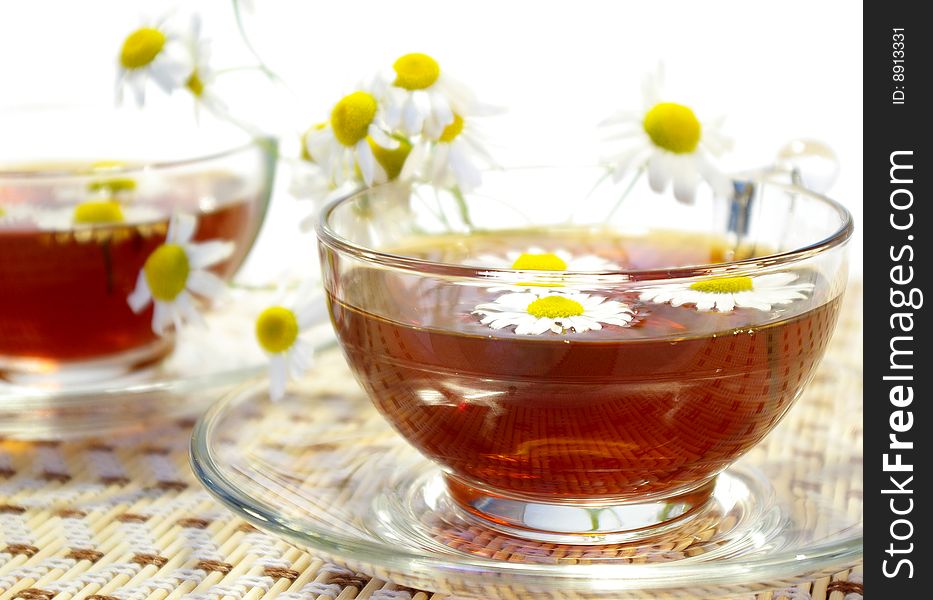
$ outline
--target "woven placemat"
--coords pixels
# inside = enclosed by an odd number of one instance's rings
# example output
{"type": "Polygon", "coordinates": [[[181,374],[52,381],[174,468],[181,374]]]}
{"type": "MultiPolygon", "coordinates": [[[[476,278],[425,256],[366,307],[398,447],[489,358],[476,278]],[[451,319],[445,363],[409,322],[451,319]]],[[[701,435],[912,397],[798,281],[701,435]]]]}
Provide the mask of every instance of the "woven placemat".
{"type": "MultiPolygon", "coordinates": [[[[162,425],[142,433],[66,443],[0,441],[0,600],[19,598],[30,600],[170,600],[267,600],[273,598],[296,600],[367,598],[378,600],[440,600],[444,595],[399,587],[326,562],[259,531],[218,505],[195,481],[188,466],[187,455],[191,421],[162,425]]],[[[776,431],[755,451],[794,461],[802,469],[813,468],[812,460],[861,461],[861,456],[851,456],[851,439],[861,439],[861,289],[850,289],[833,343],[813,386],[844,383],[853,402],[848,412],[826,416],[827,405],[802,399],[776,431]],[[834,440],[848,440],[846,455],[831,452],[834,440]]],[[[861,566],[829,577],[756,596],[756,600],[861,600],[863,591],[861,566]]],[[[825,490],[836,506],[856,517],[862,513],[862,485],[859,479],[839,489],[825,490]]]]}

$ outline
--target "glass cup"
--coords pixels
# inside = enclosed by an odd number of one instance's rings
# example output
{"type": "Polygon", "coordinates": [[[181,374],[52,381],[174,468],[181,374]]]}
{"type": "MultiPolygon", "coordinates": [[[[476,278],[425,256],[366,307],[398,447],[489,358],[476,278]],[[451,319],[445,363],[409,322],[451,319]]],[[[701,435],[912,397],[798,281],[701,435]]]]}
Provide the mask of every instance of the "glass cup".
{"type": "Polygon", "coordinates": [[[19,382],[104,379],[155,362],[171,351],[175,339],[171,331],[162,337],[153,332],[153,306],[135,313],[127,302],[148,257],[166,239],[171,215],[185,213],[197,218],[192,241],[221,240],[233,242],[233,252],[210,270],[229,281],[247,255],[263,220],[270,197],[276,147],[271,139],[255,138],[226,123],[165,120],[149,113],[74,107],[41,107],[0,111],[0,136],[5,140],[0,155],[0,377],[19,382]]]}
{"type": "Polygon", "coordinates": [[[643,180],[613,182],[594,169],[510,169],[486,174],[482,188],[468,195],[397,185],[378,187],[335,201],[323,210],[318,229],[320,256],[332,320],[350,367],[381,413],[403,437],[443,470],[449,495],[464,512],[487,526],[534,539],[575,543],[623,541],[655,534],[702,512],[719,474],[771,431],[797,400],[822,357],[833,330],[847,277],[845,247],[853,228],[850,214],[836,202],[796,186],[765,180],[736,181],[734,198],[722,201],[701,193],[691,206],[651,191],[643,180]]]}

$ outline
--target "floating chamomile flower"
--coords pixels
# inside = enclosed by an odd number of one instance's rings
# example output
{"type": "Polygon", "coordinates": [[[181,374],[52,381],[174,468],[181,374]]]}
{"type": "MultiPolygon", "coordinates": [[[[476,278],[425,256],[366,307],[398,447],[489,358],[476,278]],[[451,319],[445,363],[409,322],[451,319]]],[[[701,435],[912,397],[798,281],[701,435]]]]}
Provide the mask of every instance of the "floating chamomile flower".
{"type": "Polygon", "coordinates": [[[639,290],[641,301],[662,304],[668,303],[675,307],[691,303],[700,311],[709,311],[730,312],[735,308],[751,308],[763,311],[770,311],[774,305],[784,305],[807,298],[807,294],[815,288],[813,283],[794,283],[798,278],[797,274],[786,272],[756,276],[721,277],[697,281],[691,284],[668,284],[646,287],[639,290]]]}
{"type": "Polygon", "coordinates": [[[516,251],[508,251],[505,255],[485,254],[478,256],[475,260],[482,266],[494,268],[505,268],[519,270],[569,271],[611,271],[620,269],[619,265],[603,257],[592,254],[574,254],[562,249],[549,251],[533,246],[522,252],[516,251]]]}
{"type": "Polygon", "coordinates": [[[455,121],[455,112],[462,112],[473,101],[469,91],[442,71],[438,62],[431,56],[421,53],[409,53],[398,58],[394,63],[391,71],[377,79],[377,90],[386,107],[386,121],[391,128],[399,130],[407,135],[417,135],[423,133],[433,138],[438,137],[445,128],[455,121]]]}
{"type": "Polygon", "coordinates": [[[385,170],[376,159],[372,144],[388,149],[396,149],[400,143],[386,132],[381,122],[378,103],[373,95],[365,91],[356,91],[344,97],[333,107],[329,121],[321,127],[314,127],[305,134],[304,144],[307,152],[314,162],[322,167],[332,186],[338,187],[357,178],[357,172],[368,187],[378,180],[386,180],[385,170]]]}
{"type": "MultiPolygon", "coordinates": [[[[519,289],[531,289],[546,287],[577,287],[568,282],[568,277],[554,273],[563,271],[582,272],[599,272],[619,270],[619,265],[602,257],[592,254],[575,255],[565,250],[559,249],[549,252],[537,247],[531,247],[523,252],[509,251],[505,255],[485,254],[466,260],[467,264],[477,263],[481,266],[499,269],[509,269],[517,271],[541,271],[541,275],[530,275],[526,273],[514,273],[494,271],[481,273],[498,284],[489,288],[493,291],[515,291],[519,289]]],[[[587,281],[587,288],[597,284],[595,276],[587,281]]]]}
{"type": "Polygon", "coordinates": [[[177,332],[185,322],[203,322],[196,305],[194,294],[208,301],[216,299],[224,290],[225,285],[222,279],[206,269],[230,257],[234,249],[233,242],[217,240],[197,243],[191,241],[197,225],[195,217],[188,215],[174,215],[171,220],[165,241],[150,254],[139,274],[134,291],[128,297],[128,304],[134,312],[141,313],[150,303],[154,303],[152,330],[159,335],[163,335],[172,323],[177,332]]]}
{"type": "Polygon", "coordinates": [[[89,228],[123,225],[131,225],[154,222],[164,218],[164,214],[158,210],[149,206],[136,204],[125,204],[111,198],[100,198],[87,200],[71,206],[36,211],[35,218],[39,228],[52,231],[64,231],[79,230],[89,228]]]}
{"type": "Polygon", "coordinates": [[[641,114],[621,114],[606,121],[606,125],[620,125],[625,128],[614,138],[623,138],[632,142],[632,146],[608,160],[614,176],[617,180],[633,169],[646,169],[650,186],[655,192],[663,192],[672,182],[675,199],[685,203],[692,203],[695,197],[696,189],[701,179],[707,183],[718,197],[729,197],[732,192],[731,180],[710,162],[710,155],[720,155],[731,143],[719,133],[717,123],[702,124],[690,107],[662,100],[660,89],[662,74],[659,68],[657,75],[647,77],[644,86],[645,108],[641,114]]]}
{"type": "Polygon", "coordinates": [[[274,401],[283,397],[288,378],[297,378],[311,366],[313,358],[313,345],[307,340],[302,338],[302,333],[312,326],[320,322],[326,311],[318,295],[315,300],[306,302],[293,309],[278,305],[266,308],[258,317],[255,324],[255,335],[260,346],[269,357],[270,396],[274,401]]]}
{"type": "Polygon", "coordinates": [[[427,140],[416,144],[405,164],[402,174],[402,179],[413,179],[429,183],[439,188],[456,188],[463,192],[470,192],[481,184],[483,168],[493,167],[494,162],[485,149],[481,137],[472,119],[456,113],[452,122],[434,139],[427,140]]]}
{"type": "Polygon", "coordinates": [[[144,105],[146,86],[151,78],[165,93],[170,93],[185,86],[185,82],[192,72],[191,58],[187,48],[184,36],[166,26],[163,19],[145,24],[131,33],[124,39],[118,58],[117,101],[121,103],[125,86],[131,90],[137,104],[144,105]]]}
{"type": "Polygon", "coordinates": [[[601,329],[603,324],[623,327],[629,325],[634,316],[634,311],[626,304],[601,297],[577,292],[552,292],[546,293],[519,292],[504,294],[491,303],[477,305],[472,313],[482,316],[481,323],[493,329],[501,329],[515,325],[514,332],[519,335],[538,335],[549,331],[559,334],[572,330],[577,333],[601,329]]]}

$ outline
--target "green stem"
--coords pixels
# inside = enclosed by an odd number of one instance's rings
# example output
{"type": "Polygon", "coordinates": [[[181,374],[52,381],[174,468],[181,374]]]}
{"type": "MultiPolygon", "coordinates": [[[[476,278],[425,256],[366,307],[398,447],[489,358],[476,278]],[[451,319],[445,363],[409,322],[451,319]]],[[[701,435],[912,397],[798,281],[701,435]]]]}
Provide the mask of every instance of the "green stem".
{"type": "Polygon", "coordinates": [[[246,48],[251,53],[258,63],[258,69],[262,71],[270,80],[279,82],[283,85],[287,86],[282,78],[270,68],[265,63],[251,42],[246,32],[241,13],[239,0],[232,0],[236,25],[246,48]]]}
{"type": "Polygon", "coordinates": [[[475,230],[475,227],[471,219],[465,197],[457,185],[450,190],[456,200],[461,218],[470,230],[475,230]]]}
{"type": "Polygon", "coordinates": [[[612,209],[608,214],[606,218],[606,223],[610,222],[612,218],[621,206],[623,202],[631,192],[635,184],[644,172],[646,167],[642,166],[635,173],[612,209]]]}
{"type": "Polygon", "coordinates": [[[259,70],[267,74],[267,68],[260,64],[255,65],[251,65],[225,68],[221,69],[217,69],[213,71],[213,75],[218,76],[238,72],[259,70]]]}

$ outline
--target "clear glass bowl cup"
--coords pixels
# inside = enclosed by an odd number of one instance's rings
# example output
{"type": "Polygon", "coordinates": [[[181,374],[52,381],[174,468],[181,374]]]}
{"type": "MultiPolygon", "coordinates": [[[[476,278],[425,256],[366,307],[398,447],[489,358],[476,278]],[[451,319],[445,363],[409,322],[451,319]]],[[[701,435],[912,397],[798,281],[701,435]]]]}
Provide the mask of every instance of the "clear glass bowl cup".
{"type": "Polygon", "coordinates": [[[476,193],[464,195],[395,185],[373,188],[334,202],[323,211],[318,229],[324,284],[335,329],[349,365],[379,411],[402,436],[444,471],[449,497],[472,519],[511,534],[546,541],[583,544],[640,539],[680,525],[703,511],[719,474],[769,433],[798,398],[822,356],[833,330],[847,277],[845,247],[852,230],[851,216],[840,204],[806,190],[774,181],[737,181],[735,197],[727,201],[702,195],[689,207],[650,190],[642,181],[613,183],[594,169],[542,169],[492,171],[476,193]]]}
{"type": "Polygon", "coordinates": [[[228,281],[243,262],[258,233],[268,205],[275,164],[275,140],[253,137],[230,124],[203,118],[199,125],[186,118],[170,119],[157,112],[67,107],[35,107],[0,111],[0,133],[5,143],[0,155],[0,376],[13,382],[88,381],[106,378],[159,360],[171,351],[175,338],[170,332],[162,338],[152,331],[152,305],[136,314],[126,302],[149,255],[165,240],[171,214],[188,213],[198,219],[192,241],[223,240],[234,242],[234,252],[210,270],[228,281]]]}

